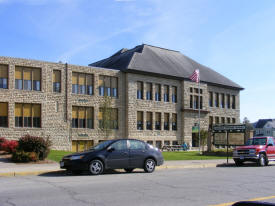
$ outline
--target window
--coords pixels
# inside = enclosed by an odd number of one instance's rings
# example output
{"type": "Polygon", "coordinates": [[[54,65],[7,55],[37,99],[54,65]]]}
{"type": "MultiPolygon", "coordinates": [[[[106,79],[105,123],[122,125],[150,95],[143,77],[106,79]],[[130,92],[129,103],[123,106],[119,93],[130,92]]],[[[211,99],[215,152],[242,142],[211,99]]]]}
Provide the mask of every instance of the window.
{"type": "Polygon", "coordinates": [[[111,148],[113,148],[117,151],[123,150],[127,150],[128,149],[127,146],[127,140],[121,140],[114,142],[111,146],[111,148]]]}
{"type": "Polygon", "coordinates": [[[0,89],[8,89],[8,66],[6,65],[0,65],[0,89]]]}
{"type": "Polygon", "coordinates": [[[172,114],[172,130],[177,130],[177,114],[172,114]]]}
{"type": "Polygon", "coordinates": [[[72,109],[72,128],[86,128],[93,129],[93,114],[94,112],[92,107],[85,107],[73,106],[72,109]]]}
{"type": "Polygon", "coordinates": [[[231,122],[230,123],[230,118],[228,116],[227,121],[227,123],[230,124],[231,122]]]}
{"type": "Polygon", "coordinates": [[[236,96],[234,95],[232,95],[232,109],[236,109],[236,96]]]}
{"type": "Polygon", "coordinates": [[[213,122],[213,116],[209,116],[209,128],[212,128],[213,122]]]}
{"type": "Polygon", "coordinates": [[[146,148],[144,143],[140,141],[134,140],[129,140],[128,139],[130,148],[128,149],[135,150],[144,150],[146,148]]]}
{"type": "Polygon", "coordinates": [[[146,83],[146,99],[148,100],[152,100],[152,83],[146,83]]]}
{"type": "Polygon", "coordinates": [[[146,115],[146,129],[148,130],[152,130],[152,112],[147,112],[146,115]]]}
{"type": "Polygon", "coordinates": [[[61,71],[59,70],[53,70],[53,92],[56,92],[60,93],[61,91],[61,71]]]}
{"type": "Polygon", "coordinates": [[[225,108],[225,94],[221,94],[221,108],[225,108]]]}
{"type": "Polygon", "coordinates": [[[164,130],[169,130],[169,113],[164,113],[164,130]]]}
{"type": "Polygon", "coordinates": [[[193,108],[193,95],[190,95],[190,108],[193,108]]]}
{"type": "Polygon", "coordinates": [[[80,94],[93,95],[93,76],[92,74],[88,74],[82,73],[73,72],[72,75],[72,93],[76,94],[80,94]]]}
{"type": "Polygon", "coordinates": [[[213,92],[209,92],[209,106],[212,107],[213,107],[213,92]]]}
{"type": "Polygon", "coordinates": [[[216,93],[215,98],[215,107],[219,107],[219,93],[216,93]]]}
{"type": "Polygon", "coordinates": [[[8,127],[8,103],[1,103],[0,101],[0,109],[1,107],[0,112],[0,127],[8,127]]]}
{"type": "Polygon", "coordinates": [[[155,87],[155,101],[161,101],[161,85],[160,84],[156,84],[155,87]]]}
{"type": "Polygon", "coordinates": [[[156,141],[156,147],[159,149],[163,148],[162,147],[162,141],[156,141]]]}
{"type": "Polygon", "coordinates": [[[231,95],[227,94],[227,107],[229,110],[231,105],[230,100],[230,96],[231,95]]]}
{"type": "Polygon", "coordinates": [[[225,117],[221,117],[221,123],[224,124],[225,124],[225,117]]]}
{"type": "Polygon", "coordinates": [[[164,145],[169,146],[170,145],[170,141],[164,141],[164,145]]]}
{"type": "Polygon", "coordinates": [[[138,80],[137,85],[137,99],[143,99],[143,82],[139,82],[138,80]]]}
{"type": "Polygon", "coordinates": [[[37,68],[20,67],[16,66],[15,69],[15,88],[21,90],[31,90],[40,91],[41,89],[41,69],[37,68]]]}
{"type": "Polygon", "coordinates": [[[18,127],[33,127],[40,128],[41,126],[41,105],[39,104],[27,104],[15,103],[15,126],[18,127]]]}
{"type": "Polygon", "coordinates": [[[164,85],[164,102],[169,102],[169,86],[168,85],[164,85]]]}
{"type": "Polygon", "coordinates": [[[177,87],[176,86],[172,86],[172,101],[173,103],[177,103],[177,87]]]}
{"type": "Polygon", "coordinates": [[[157,112],[156,114],[155,112],[155,130],[161,130],[161,113],[157,112]]]}
{"type": "Polygon", "coordinates": [[[114,129],[118,129],[118,109],[116,108],[100,108],[99,111],[98,120],[99,118],[99,126],[101,129],[105,128],[114,129]]]}
{"type": "Polygon", "coordinates": [[[219,117],[215,117],[215,124],[219,124],[219,117]]]}
{"type": "Polygon", "coordinates": [[[151,145],[153,145],[153,141],[149,140],[146,142],[151,145]]]}
{"type": "Polygon", "coordinates": [[[99,78],[99,96],[106,96],[118,98],[118,78],[116,77],[106,76],[100,75],[99,78]]]}
{"type": "Polygon", "coordinates": [[[139,130],[143,130],[143,112],[139,111],[137,113],[137,129],[139,130]]]}
{"type": "Polygon", "coordinates": [[[198,104],[199,100],[199,96],[194,96],[194,103],[193,101],[194,105],[193,108],[195,109],[199,109],[198,104]]]}
{"type": "Polygon", "coordinates": [[[89,149],[90,148],[94,145],[94,141],[92,140],[73,140],[72,143],[72,151],[75,152],[81,152],[89,149]]]}
{"type": "Polygon", "coordinates": [[[236,123],[236,119],[234,118],[232,118],[232,123],[235,124],[236,123]]]}

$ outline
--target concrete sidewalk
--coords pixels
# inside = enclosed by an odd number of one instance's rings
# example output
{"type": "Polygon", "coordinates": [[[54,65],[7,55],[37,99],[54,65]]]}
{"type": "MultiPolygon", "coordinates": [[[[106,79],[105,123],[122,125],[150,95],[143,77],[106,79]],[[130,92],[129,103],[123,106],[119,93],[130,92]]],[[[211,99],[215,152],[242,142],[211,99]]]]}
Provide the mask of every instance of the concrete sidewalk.
{"type": "MultiPolygon", "coordinates": [[[[0,158],[0,177],[7,176],[16,176],[33,175],[37,175],[45,173],[53,172],[57,172],[66,171],[61,169],[60,170],[59,164],[55,162],[45,163],[13,163],[9,161],[5,158],[0,158]]],[[[226,163],[226,159],[222,159],[224,160],[196,160],[174,161],[165,161],[163,165],[159,167],[156,167],[156,170],[165,169],[175,169],[196,168],[202,168],[217,167],[217,165],[222,165],[226,163]]],[[[231,158],[228,162],[232,165],[233,161],[231,158]]]]}

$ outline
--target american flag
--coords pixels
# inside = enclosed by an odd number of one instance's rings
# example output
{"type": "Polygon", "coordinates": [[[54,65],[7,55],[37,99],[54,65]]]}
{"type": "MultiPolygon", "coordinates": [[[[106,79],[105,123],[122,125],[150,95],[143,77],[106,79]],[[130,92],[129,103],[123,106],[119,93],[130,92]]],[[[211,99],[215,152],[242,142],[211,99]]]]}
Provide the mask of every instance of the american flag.
{"type": "Polygon", "coordinates": [[[200,70],[196,69],[189,78],[193,81],[197,83],[200,81],[200,76],[199,71],[200,70]]]}

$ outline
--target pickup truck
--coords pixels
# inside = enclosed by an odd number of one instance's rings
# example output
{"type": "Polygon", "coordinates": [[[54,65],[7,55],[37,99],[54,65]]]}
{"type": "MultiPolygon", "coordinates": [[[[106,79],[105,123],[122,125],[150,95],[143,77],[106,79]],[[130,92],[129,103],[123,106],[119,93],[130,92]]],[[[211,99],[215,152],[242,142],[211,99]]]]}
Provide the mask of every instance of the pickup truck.
{"type": "Polygon", "coordinates": [[[254,137],[248,140],[244,146],[235,147],[237,148],[233,151],[233,158],[236,165],[236,166],[240,166],[246,161],[251,161],[255,162],[260,166],[267,166],[270,160],[271,161],[275,161],[275,142],[273,137],[270,137],[267,136],[263,137],[254,137]]]}

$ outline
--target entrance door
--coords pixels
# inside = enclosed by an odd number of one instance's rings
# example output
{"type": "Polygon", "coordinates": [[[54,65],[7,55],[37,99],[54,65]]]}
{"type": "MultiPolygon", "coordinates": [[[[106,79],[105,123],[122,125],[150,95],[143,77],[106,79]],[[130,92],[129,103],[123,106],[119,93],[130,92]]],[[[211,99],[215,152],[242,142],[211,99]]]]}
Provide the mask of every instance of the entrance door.
{"type": "Polygon", "coordinates": [[[199,147],[199,142],[198,133],[192,133],[192,147],[199,147]]]}

